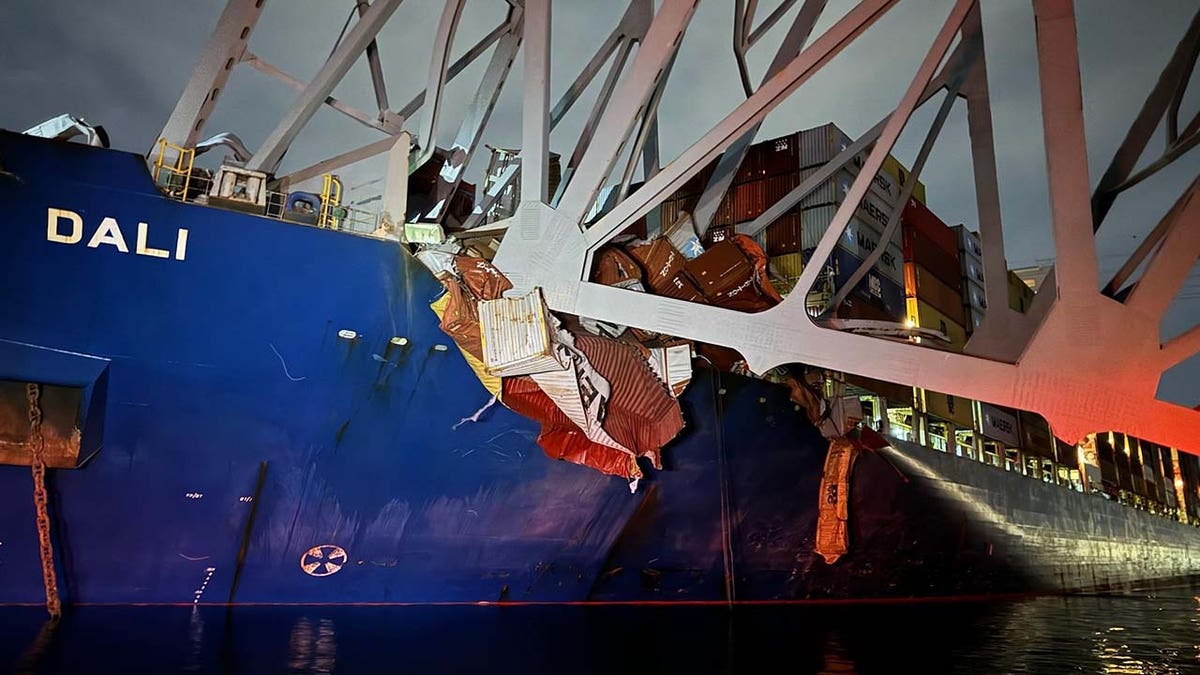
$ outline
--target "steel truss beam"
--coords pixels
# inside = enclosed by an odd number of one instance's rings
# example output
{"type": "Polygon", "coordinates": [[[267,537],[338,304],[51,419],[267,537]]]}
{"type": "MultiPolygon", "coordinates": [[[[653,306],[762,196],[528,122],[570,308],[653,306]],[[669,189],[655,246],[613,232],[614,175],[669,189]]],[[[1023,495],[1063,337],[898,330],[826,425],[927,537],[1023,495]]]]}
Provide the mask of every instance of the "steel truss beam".
{"type": "MultiPolygon", "coordinates": [[[[658,205],[711,162],[721,158],[693,216],[700,230],[708,225],[763,118],[898,4],[900,0],[861,0],[822,34],[810,39],[826,0],[805,0],[758,88],[752,86],[745,55],[796,3],[786,0],[756,27],[756,0],[737,0],[733,17],[734,55],[748,97],[672,162],[660,167],[657,155],[657,110],[698,0],[664,0],[656,13],[653,0],[631,0],[611,33],[551,109],[548,104],[554,49],[551,31],[551,0],[512,1],[507,21],[448,67],[464,0],[447,0],[437,29],[426,89],[396,114],[399,123],[426,107],[416,138],[422,149],[408,170],[429,159],[447,82],[494,44],[495,50],[451,147],[437,196],[450,196],[481,139],[519,49],[523,45],[522,155],[490,189],[467,223],[466,237],[504,237],[495,261],[520,291],[538,285],[552,309],[738,349],[756,373],[782,363],[801,363],[1041,413],[1064,440],[1107,429],[1198,453],[1200,412],[1155,399],[1160,374],[1200,350],[1200,325],[1164,343],[1158,334],[1159,321],[1200,254],[1200,178],[1193,181],[1103,290],[1099,288],[1093,234],[1117,195],[1200,144],[1200,118],[1179,120],[1181,102],[1200,50],[1200,12],[1191,24],[1093,195],[1089,191],[1075,20],[1071,0],[1033,0],[1052,227],[1058,259],[1029,312],[1010,311],[983,29],[976,0],[956,0],[894,111],[752,223],[738,225],[738,232],[756,234],[854,158],[865,154],[865,163],[811,258],[825,261],[914,110],[944,90],[944,98],[886,228],[891,232],[955,100],[966,102],[989,310],[962,354],[814,325],[803,305],[821,265],[809,265],[789,298],[769,311],[751,315],[587,282],[593,254],[644,215],[652,219],[658,205]],[[548,193],[549,133],[607,66],[595,103],[572,149],[557,196],[548,193]],[[515,218],[481,227],[490,203],[520,176],[525,190],[515,218]],[[1139,173],[1134,171],[1152,133],[1161,123],[1167,131],[1166,151],[1139,173]],[[605,182],[617,182],[595,223],[585,223],[605,182]],[[629,191],[639,159],[646,182],[629,191]]],[[[382,66],[370,45],[398,0],[355,3],[361,17],[252,162],[271,170],[315,108],[328,103],[366,124],[368,116],[329,97],[350,63],[365,51],[381,115],[372,121],[391,135],[279,179],[286,185],[390,149],[387,208],[392,219],[405,208],[402,173],[409,140],[390,126],[382,66]]],[[[225,59],[242,60],[253,0],[232,0],[163,136],[191,145],[211,107],[205,97],[223,85],[225,59]]]]}

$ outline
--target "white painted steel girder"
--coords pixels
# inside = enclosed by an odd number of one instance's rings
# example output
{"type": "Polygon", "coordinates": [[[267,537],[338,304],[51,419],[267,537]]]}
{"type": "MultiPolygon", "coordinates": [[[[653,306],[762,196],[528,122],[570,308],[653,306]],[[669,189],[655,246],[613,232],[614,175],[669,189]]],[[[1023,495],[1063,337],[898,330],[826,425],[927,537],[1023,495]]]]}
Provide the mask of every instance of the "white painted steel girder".
{"type": "MultiPolygon", "coordinates": [[[[404,207],[403,181],[398,172],[409,143],[395,128],[425,107],[415,138],[422,149],[409,171],[431,157],[446,82],[490,48],[493,54],[453,144],[438,195],[448,197],[478,147],[513,60],[523,48],[522,154],[490,192],[491,199],[519,176],[524,193],[515,217],[486,227],[487,236],[505,236],[495,262],[521,293],[540,286],[551,309],[738,349],[757,373],[781,363],[802,363],[1041,413],[1057,435],[1070,442],[1091,431],[1111,430],[1199,453],[1200,412],[1155,399],[1161,372],[1200,351],[1200,325],[1163,344],[1158,332],[1162,316],[1200,254],[1200,179],[1194,180],[1103,290],[1097,275],[1094,234],[1117,195],[1200,144],[1200,116],[1180,123],[1179,110],[1200,43],[1199,11],[1094,193],[1090,195],[1074,12],[1071,0],[1033,0],[1053,234],[1059,260],[1027,313],[1009,310],[995,151],[980,14],[976,0],[957,0],[893,112],[740,232],[758,233],[857,155],[867,159],[812,258],[825,260],[915,109],[943,91],[945,98],[922,147],[904,195],[914,185],[952,104],[961,98],[966,103],[989,310],[962,354],[814,325],[803,305],[821,265],[805,267],[796,290],[778,307],[752,315],[587,282],[592,257],[600,247],[655,208],[713,160],[721,160],[693,215],[701,230],[708,225],[765,116],[901,1],[861,0],[819,36],[811,35],[825,7],[825,0],[805,0],[758,88],[751,86],[746,54],[797,2],[786,0],[755,26],[756,1],[735,2],[733,54],[748,97],[672,162],[658,166],[656,108],[699,0],[629,1],[617,24],[551,109],[549,84],[555,55],[576,46],[553,43],[550,0],[511,1],[507,20],[451,64],[450,55],[465,0],[447,0],[436,28],[426,88],[389,119],[382,64],[371,45],[400,0],[355,0],[360,18],[312,82],[302,84],[244,54],[261,2],[231,0],[162,136],[173,143],[193,146],[232,64],[245,59],[303,91],[250,164],[271,171],[319,105],[331,105],[387,136],[278,179],[287,185],[391,149],[386,205],[393,220],[404,207]],[[548,193],[549,133],[607,65],[607,75],[569,157],[557,196],[548,193]],[[329,98],[338,81],[365,51],[381,115],[374,117],[329,98]],[[1152,132],[1167,129],[1167,151],[1136,172],[1152,132]],[[583,221],[614,174],[620,181],[591,227],[583,221]],[[638,160],[646,182],[631,194],[628,189],[638,160]],[[628,165],[617,164],[630,148],[628,165]]],[[[893,205],[889,229],[897,225],[902,200],[893,205]]],[[[482,228],[486,206],[466,222],[482,228]]]]}

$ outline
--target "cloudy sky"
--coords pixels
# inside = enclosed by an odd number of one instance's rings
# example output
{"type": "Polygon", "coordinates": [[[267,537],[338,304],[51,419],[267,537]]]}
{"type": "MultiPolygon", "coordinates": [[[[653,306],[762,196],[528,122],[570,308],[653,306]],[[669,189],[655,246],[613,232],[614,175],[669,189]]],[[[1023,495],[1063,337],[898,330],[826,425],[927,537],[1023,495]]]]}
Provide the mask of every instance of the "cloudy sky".
{"type": "MultiPolygon", "coordinates": [[[[106,127],[115,147],[143,153],[153,144],[224,6],[220,0],[3,0],[0,11],[0,128],[23,129],[65,111],[106,127]]],[[[1031,4],[1020,0],[984,0],[983,11],[1008,263],[1013,268],[1053,260],[1031,4]]],[[[1194,12],[1196,0],[1087,0],[1076,3],[1090,170],[1094,186],[1194,12]]],[[[865,131],[895,105],[952,3],[948,0],[905,0],[768,117],[758,138],[768,138],[832,121],[852,136],[865,131]]],[[[732,1],[703,0],[686,35],[660,111],[664,160],[675,157],[743,99],[730,46],[732,1]]],[[[270,0],[251,41],[250,51],[305,81],[321,66],[354,5],[351,0],[270,0]]],[[[1200,153],[1194,152],[1120,199],[1096,241],[1101,273],[1110,276],[1200,168],[1200,153]]],[[[423,86],[441,0],[407,0],[378,39],[392,107],[401,107],[423,86]]],[[[618,0],[554,0],[551,97],[556,100],[620,16],[624,3],[618,0]]],[[[962,103],[953,112],[923,175],[931,208],[949,224],[978,222],[962,103]]],[[[252,149],[262,142],[294,98],[296,92],[249,67],[237,70],[206,130],[236,132],[252,149]]],[[[283,162],[283,172],[380,138],[379,134],[325,107],[318,113],[283,162]]],[[[518,58],[484,141],[494,146],[519,145],[520,62],[518,58]]],[[[503,0],[470,0],[454,50],[459,54],[505,16],[503,0]]],[[[486,59],[452,83],[438,134],[443,146],[452,138],[486,59]]],[[[1167,374],[1160,395],[1190,406],[1200,402],[1200,363],[1192,361],[1167,374]]],[[[1164,338],[1182,331],[1200,319],[1200,279],[1192,278],[1163,325],[1164,338]]],[[[359,62],[334,94],[365,111],[374,107],[367,67],[359,62]]],[[[594,95],[595,86],[552,135],[552,150],[569,155],[594,95]]],[[[937,102],[918,110],[893,154],[911,165],[937,102]]],[[[377,191],[381,164],[369,162],[343,173],[355,200],[377,191]]],[[[751,53],[752,77],[760,78],[790,20],[790,13],[751,53]]],[[[816,30],[827,28],[854,3],[849,0],[832,0],[816,30]]],[[[1200,103],[1200,86],[1191,87],[1181,115],[1189,119],[1200,103]]],[[[473,163],[468,175],[477,179],[486,160],[473,163]]],[[[762,0],[760,18],[779,2],[762,0]]],[[[1161,133],[1148,152],[1161,151],[1161,133]]],[[[422,111],[407,126],[415,129],[422,111]]]]}

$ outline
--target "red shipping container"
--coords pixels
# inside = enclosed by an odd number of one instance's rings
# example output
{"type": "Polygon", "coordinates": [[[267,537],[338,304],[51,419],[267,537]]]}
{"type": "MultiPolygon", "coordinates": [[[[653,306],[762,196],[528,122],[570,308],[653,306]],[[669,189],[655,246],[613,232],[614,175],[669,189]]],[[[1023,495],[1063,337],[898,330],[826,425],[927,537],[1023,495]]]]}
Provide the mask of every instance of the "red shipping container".
{"type": "Polygon", "coordinates": [[[764,240],[766,255],[773,256],[801,252],[801,235],[802,231],[801,218],[798,213],[793,212],[785,214],[766,228],[764,240]]]}
{"type": "Polygon", "coordinates": [[[927,303],[936,310],[958,324],[962,326],[964,316],[962,295],[954,291],[921,266],[915,263],[905,263],[906,279],[906,292],[911,294],[915,287],[915,297],[927,303]],[[915,285],[909,286],[910,280],[915,285]]]}
{"type": "Polygon", "coordinates": [[[905,225],[903,229],[904,241],[904,259],[922,266],[957,293],[962,293],[963,273],[958,252],[950,253],[937,244],[921,230],[905,225]]]}
{"type": "Polygon", "coordinates": [[[940,248],[950,253],[957,253],[958,249],[957,235],[947,225],[923,204],[910,198],[902,213],[902,222],[907,224],[926,235],[930,240],[940,248]]]}
{"type": "MultiPolygon", "coordinates": [[[[800,177],[798,172],[792,172],[768,177],[764,179],[765,185],[765,198],[766,208],[769,208],[778,202],[799,185],[800,177]]],[[[799,209],[797,204],[793,209],[799,209]]]]}
{"type": "Polygon", "coordinates": [[[797,173],[801,167],[799,163],[799,133],[794,133],[781,137],[765,141],[760,144],[762,154],[761,165],[764,175],[773,176],[782,174],[797,173]]]}
{"type": "Polygon", "coordinates": [[[753,220],[762,214],[766,208],[766,182],[762,180],[755,181],[734,185],[730,192],[732,199],[732,214],[734,223],[753,220]]]}

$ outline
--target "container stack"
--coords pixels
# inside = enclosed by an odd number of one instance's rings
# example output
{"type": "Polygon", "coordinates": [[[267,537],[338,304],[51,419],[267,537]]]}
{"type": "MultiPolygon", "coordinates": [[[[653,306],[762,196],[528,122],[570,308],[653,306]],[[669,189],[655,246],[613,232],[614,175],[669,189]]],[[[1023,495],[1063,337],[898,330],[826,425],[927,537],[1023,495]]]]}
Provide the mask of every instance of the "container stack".
{"type": "Polygon", "coordinates": [[[964,311],[965,326],[969,334],[979,327],[987,307],[984,290],[984,280],[981,243],[977,233],[966,229],[965,225],[960,224],[952,228],[955,232],[960,258],[963,281],[962,296],[964,311]]]}
{"type": "MultiPolygon", "coordinates": [[[[901,231],[882,242],[891,204],[895,203],[905,182],[911,179],[906,169],[889,155],[882,170],[874,177],[866,197],[862,199],[808,298],[810,313],[821,314],[843,283],[857,270],[864,258],[881,245],[886,248],[874,268],[862,279],[844,304],[842,317],[902,321],[907,312],[901,231]]],[[[737,225],[752,222],[852,143],[851,139],[833,124],[829,124],[757,143],[749,148],[727,194],[718,207],[702,242],[707,248],[729,238],[737,225]]],[[[791,288],[843,202],[867,156],[860,155],[762,230],[756,239],[769,258],[769,269],[778,288],[786,293],[791,288]]],[[[698,173],[660,207],[664,227],[693,211],[716,166],[716,161],[698,173]]],[[[915,202],[924,202],[926,188],[918,182],[913,193],[915,202]]]]}
{"type": "Polygon", "coordinates": [[[923,204],[911,198],[903,210],[902,223],[907,318],[919,326],[939,330],[949,338],[951,347],[960,349],[965,345],[967,332],[964,326],[963,285],[961,254],[955,232],[923,204]]]}

